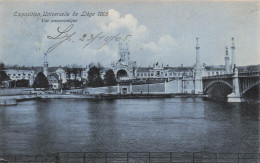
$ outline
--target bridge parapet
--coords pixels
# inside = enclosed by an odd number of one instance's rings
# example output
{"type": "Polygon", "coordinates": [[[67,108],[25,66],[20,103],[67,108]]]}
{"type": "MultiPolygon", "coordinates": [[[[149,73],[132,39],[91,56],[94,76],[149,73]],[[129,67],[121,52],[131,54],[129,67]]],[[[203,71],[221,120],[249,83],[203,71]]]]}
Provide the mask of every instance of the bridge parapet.
{"type": "MultiPolygon", "coordinates": [[[[258,72],[246,72],[238,73],[238,77],[260,77],[260,72],[256,71],[258,72]]],[[[232,78],[233,74],[223,74],[225,75],[221,75],[207,76],[203,77],[203,79],[213,79],[228,78],[232,78]]]]}
{"type": "Polygon", "coordinates": [[[203,79],[213,79],[226,78],[232,78],[233,74],[223,74],[225,75],[221,75],[207,76],[203,77],[203,79]]]}
{"type": "Polygon", "coordinates": [[[238,73],[238,77],[255,77],[260,76],[260,72],[245,72],[241,73],[238,73]]]}

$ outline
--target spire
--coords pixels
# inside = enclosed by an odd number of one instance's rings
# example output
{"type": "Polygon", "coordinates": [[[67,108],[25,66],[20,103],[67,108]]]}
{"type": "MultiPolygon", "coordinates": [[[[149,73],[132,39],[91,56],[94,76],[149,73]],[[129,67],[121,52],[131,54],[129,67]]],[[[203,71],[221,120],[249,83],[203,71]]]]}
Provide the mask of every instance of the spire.
{"type": "Polygon", "coordinates": [[[228,46],[225,46],[226,52],[226,56],[228,56],[228,46]]]}
{"type": "Polygon", "coordinates": [[[232,37],[232,47],[230,48],[235,49],[234,37],[232,37]]]}
{"type": "Polygon", "coordinates": [[[232,44],[231,48],[232,52],[232,61],[231,59],[232,71],[234,67],[235,69],[236,65],[236,61],[235,48],[234,37],[232,37],[232,44]]]}
{"type": "Polygon", "coordinates": [[[196,48],[200,48],[199,45],[199,40],[198,42],[199,38],[197,36],[196,41],[196,48]]]}
{"type": "Polygon", "coordinates": [[[44,59],[43,68],[43,72],[46,77],[48,76],[48,64],[47,57],[47,53],[44,53],[44,59]]]}
{"type": "Polygon", "coordinates": [[[44,56],[44,62],[47,62],[47,53],[45,53],[44,56]]]}
{"type": "Polygon", "coordinates": [[[200,50],[198,39],[200,38],[196,38],[196,69],[199,70],[200,68],[200,59],[199,48],[200,50]]]}

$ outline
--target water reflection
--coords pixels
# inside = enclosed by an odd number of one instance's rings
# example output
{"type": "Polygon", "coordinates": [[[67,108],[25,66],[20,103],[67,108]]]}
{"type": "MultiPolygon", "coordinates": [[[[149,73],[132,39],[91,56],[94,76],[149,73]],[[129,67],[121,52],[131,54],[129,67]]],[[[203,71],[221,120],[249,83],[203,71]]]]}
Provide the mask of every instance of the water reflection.
{"type": "Polygon", "coordinates": [[[103,152],[140,151],[149,151],[198,152],[259,152],[259,105],[246,103],[238,104],[223,103],[210,101],[206,101],[201,98],[167,98],[165,99],[130,99],[108,100],[78,100],[74,99],[66,100],[45,100],[21,102],[16,106],[0,107],[0,153],[13,154],[47,154],[65,151],[99,151],[103,152]]]}

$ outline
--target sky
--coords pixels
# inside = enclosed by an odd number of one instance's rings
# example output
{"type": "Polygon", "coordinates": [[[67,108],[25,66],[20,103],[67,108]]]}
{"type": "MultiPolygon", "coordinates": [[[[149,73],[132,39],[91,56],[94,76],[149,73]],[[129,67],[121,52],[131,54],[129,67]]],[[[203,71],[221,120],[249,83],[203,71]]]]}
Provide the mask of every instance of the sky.
{"type": "Polygon", "coordinates": [[[105,66],[110,66],[111,62],[115,62],[119,59],[118,48],[120,39],[124,48],[127,42],[131,56],[131,60],[136,61],[139,67],[152,65],[157,62],[176,67],[182,64],[185,66],[192,66],[195,62],[196,51],[195,49],[197,36],[199,38],[201,62],[207,65],[224,65],[225,45],[229,47],[229,55],[231,55],[231,37],[235,38],[237,66],[260,64],[259,41],[259,2],[237,2],[233,1],[211,2],[203,1],[199,2],[183,1],[185,2],[171,1],[123,1],[125,2],[113,1],[108,2],[100,1],[39,1],[0,1],[0,61],[11,65],[42,66],[44,53],[47,53],[48,57],[49,66],[62,66],[75,64],[84,66],[90,63],[100,63],[105,66]],[[67,33],[67,35],[75,34],[51,51],[47,49],[63,40],[66,34],[61,35],[62,39],[50,39],[58,36],[58,26],[61,32],[72,27],[67,33]],[[62,13],[66,12],[70,13],[70,16],[43,16],[44,12],[62,13]],[[40,13],[42,16],[13,16],[17,13],[30,13],[32,12],[40,13]],[[79,16],[83,11],[96,14],[91,17],[85,16],[79,16]],[[72,19],[78,22],[51,22],[51,20],[70,20],[72,19]],[[97,12],[108,12],[108,16],[97,16],[97,12]],[[93,41],[88,44],[88,40],[91,40],[91,34],[102,38],[96,37],[93,41]],[[48,19],[50,22],[42,22],[42,19],[48,19]],[[79,14],[76,16],[71,16],[75,12],[79,14]],[[104,45],[108,39],[112,39],[108,43],[104,45]]]}

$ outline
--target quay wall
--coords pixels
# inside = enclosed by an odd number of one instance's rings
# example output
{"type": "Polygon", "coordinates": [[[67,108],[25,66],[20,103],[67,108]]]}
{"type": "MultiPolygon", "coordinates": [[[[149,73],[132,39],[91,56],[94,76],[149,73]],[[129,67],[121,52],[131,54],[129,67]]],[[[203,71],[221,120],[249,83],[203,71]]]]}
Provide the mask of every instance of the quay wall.
{"type": "MultiPolygon", "coordinates": [[[[149,92],[161,93],[165,92],[165,83],[158,83],[154,84],[149,84],[149,87],[148,84],[136,85],[131,85],[133,86],[127,85],[111,86],[107,87],[89,88],[91,87],[85,88],[83,89],[83,93],[92,94],[109,93],[113,94],[114,93],[122,93],[122,89],[125,88],[127,88],[127,93],[133,93],[148,92],[148,86],[149,88],[149,92]],[[132,86],[132,90],[131,92],[131,88],[132,86]]],[[[78,90],[78,92],[82,92],[82,90],[78,90]]],[[[65,91],[68,92],[70,91],[65,91]]]]}
{"type": "Polygon", "coordinates": [[[1,88],[0,91],[0,95],[4,96],[13,95],[23,95],[28,94],[29,96],[30,92],[31,90],[32,92],[33,88],[3,88],[5,89],[1,88]]]}

